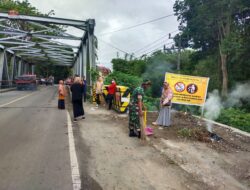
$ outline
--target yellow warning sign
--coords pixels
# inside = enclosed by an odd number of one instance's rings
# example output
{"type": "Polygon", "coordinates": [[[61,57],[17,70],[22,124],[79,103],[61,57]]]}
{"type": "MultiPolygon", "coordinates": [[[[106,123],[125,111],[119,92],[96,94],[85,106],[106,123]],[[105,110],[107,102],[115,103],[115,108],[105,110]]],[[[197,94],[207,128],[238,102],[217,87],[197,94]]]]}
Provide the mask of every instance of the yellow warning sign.
{"type": "Polygon", "coordinates": [[[205,102],[206,98],[208,84],[209,82],[209,78],[205,77],[191,76],[187,75],[183,75],[170,73],[166,73],[165,76],[165,81],[167,81],[172,89],[174,93],[174,96],[172,100],[173,103],[181,104],[194,105],[203,106],[205,102]]]}

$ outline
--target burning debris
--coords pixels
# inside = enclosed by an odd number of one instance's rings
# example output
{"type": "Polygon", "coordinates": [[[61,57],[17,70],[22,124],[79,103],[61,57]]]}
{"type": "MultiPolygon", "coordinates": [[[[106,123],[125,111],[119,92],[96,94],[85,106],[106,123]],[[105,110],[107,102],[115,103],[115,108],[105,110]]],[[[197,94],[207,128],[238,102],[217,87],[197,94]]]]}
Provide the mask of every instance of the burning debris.
{"type": "Polygon", "coordinates": [[[222,140],[222,137],[221,137],[215,133],[210,133],[210,140],[211,138],[212,142],[214,141],[218,141],[222,140]]]}

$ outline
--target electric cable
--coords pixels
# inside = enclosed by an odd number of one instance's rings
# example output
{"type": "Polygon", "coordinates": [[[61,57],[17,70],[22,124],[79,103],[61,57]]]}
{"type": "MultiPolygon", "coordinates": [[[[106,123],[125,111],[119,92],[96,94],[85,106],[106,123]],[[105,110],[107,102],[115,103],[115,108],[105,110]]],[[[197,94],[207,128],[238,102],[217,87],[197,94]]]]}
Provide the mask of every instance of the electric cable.
{"type": "Polygon", "coordinates": [[[170,36],[168,35],[178,31],[180,30],[175,30],[171,32],[169,32],[169,33],[164,35],[157,39],[152,42],[150,42],[150,43],[146,45],[141,48],[134,51],[133,52],[133,53],[137,53],[143,50],[143,49],[147,48],[155,43],[168,36],[170,36]]]}
{"type": "Polygon", "coordinates": [[[113,31],[108,32],[99,34],[99,36],[102,36],[110,34],[117,32],[118,32],[131,29],[136,27],[140,26],[154,22],[167,18],[171,16],[173,16],[176,14],[169,14],[171,15],[167,15],[154,19],[141,23],[131,26],[123,28],[118,29],[113,31]]]}
{"type": "Polygon", "coordinates": [[[135,58],[138,58],[136,57],[132,54],[120,49],[121,48],[118,48],[112,44],[108,42],[102,41],[104,40],[99,39],[99,41],[103,42],[103,43],[108,45],[113,48],[119,51],[132,56],[135,58]]]}
{"type": "Polygon", "coordinates": [[[142,52],[140,56],[137,57],[140,57],[143,55],[146,55],[151,53],[159,49],[160,48],[161,48],[165,45],[169,45],[174,43],[175,42],[170,42],[166,44],[164,44],[161,46],[149,51],[145,53],[143,51],[143,54],[142,52]]]}

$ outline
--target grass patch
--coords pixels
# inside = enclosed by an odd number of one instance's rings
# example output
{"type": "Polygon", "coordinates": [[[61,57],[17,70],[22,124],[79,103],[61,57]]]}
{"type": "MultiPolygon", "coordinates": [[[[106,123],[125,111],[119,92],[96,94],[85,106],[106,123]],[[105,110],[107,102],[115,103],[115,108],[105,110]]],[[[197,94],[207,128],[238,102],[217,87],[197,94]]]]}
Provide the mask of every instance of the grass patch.
{"type": "Polygon", "coordinates": [[[239,129],[248,132],[250,132],[250,113],[245,112],[247,111],[237,109],[235,108],[230,108],[228,109],[223,109],[219,117],[216,121],[222,123],[239,129]]]}

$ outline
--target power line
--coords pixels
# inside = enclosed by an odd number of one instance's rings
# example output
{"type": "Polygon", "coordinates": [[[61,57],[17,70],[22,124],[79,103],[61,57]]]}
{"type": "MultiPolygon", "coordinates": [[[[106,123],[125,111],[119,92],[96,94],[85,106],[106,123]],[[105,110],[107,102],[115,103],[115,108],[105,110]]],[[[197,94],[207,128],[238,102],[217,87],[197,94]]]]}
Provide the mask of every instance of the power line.
{"type": "Polygon", "coordinates": [[[117,50],[126,54],[131,55],[136,58],[138,57],[136,57],[132,54],[129,53],[125,51],[120,49],[121,48],[118,48],[112,44],[104,41],[100,39],[98,40],[104,43],[117,50]]]}
{"type": "Polygon", "coordinates": [[[127,30],[140,26],[150,23],[155,22],[166,18],[172,16],[176,15],[175,14],[171,14],[169,15],[165,15],[165,16],[150,20],[146,22],[141,23],[131,26],[123,28],[113,31],[101,34],[98,35],[102,36],[107,35],[113,33],[122,31],[127,30]]]}
{"type": "Polygon", "coordinates": [[[147,48],[155,43],[168,36],[168,35],[169,34],[165,35],[148,44],[139,49],[135,50],[134,53],[137,53],[146,48],[147,48]]]}
{"type": "Polygon", "coordinates": [[[152,49],[156,47],[159,47],[159,45],[162,46],[168,41],[167,40],[168,40],[170,39],[167,39],[166,41],[162,41],[156,44],[150,46],[152,47],[150,47],[146,48],[142,51],[136,54],[141,54],[148,51],[148,50],[152,49]]]}
{"type": "Polygon", "coordinates": [[[150,43],[146,45],[141,48],[134,51],[133,52],[133,53],[137,53],[146,48],[146,49],[155,43],[168,36],[169,36],[169,34],[179,31],[180,30],[175,30],[171,32],[169,32],[169,33],[164,35],[157,39],[152,42],[150,42],[150,43]]]}
{"type": "Polygon", "coordinates": [[[151,53],[159,49],[160,47],[161,49],[163,45],[169,45],[174,43],[175,42],[170,42],[166,44],[164,44],[161,46],[149,51],[150,52],[143,53],[139,56],[137,57],[141,57],[142,55],[146,55],[151,53]]]}
{"type": "MultiPolygon", "coordinates": [[[[164,43],[167,43],[163,41],[154,45],[149,48],[146,49],[139,54],[145,54],[143,53],[148,51],[149,51],[149,50],[157,47],[163,47],[165,45],[171,44],[175,42],[170,42],[166,44],[164,43]],[[160,45],[161,46],[159,46],[159,45],[160,45]]],[[[168,40],[169,40],[169,39],[168,38],[168,40]]]]}

